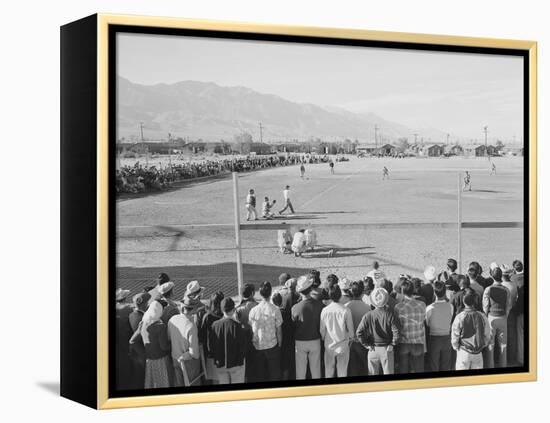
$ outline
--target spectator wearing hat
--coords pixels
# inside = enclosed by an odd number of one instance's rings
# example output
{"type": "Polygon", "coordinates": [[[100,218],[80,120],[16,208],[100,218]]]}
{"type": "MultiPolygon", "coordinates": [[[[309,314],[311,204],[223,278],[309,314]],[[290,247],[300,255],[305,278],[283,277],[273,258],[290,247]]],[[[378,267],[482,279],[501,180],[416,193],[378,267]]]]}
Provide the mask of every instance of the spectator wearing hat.
{"type": "Polygon", "coordinates": [[[222,299],[221,308],[223,312],[223,317],[213,323],[212,329],[209,333],[209,343],[211,347],[212,354],[217,373],[218,384],[226,384],[245,383],[245,377],[246,336],[244,328],[237,320],[235,316],[235,304],[231,297],[222,299]]]}
{"type": "MultiPolygon", "coordinates": [[[[357,282],[352,282],[350,288],[351,300],[344,305],[350,310],[352,315],[353,327],[354,333],[355,333],[364,315],[372,308],[362,300],[364,292],[364,284],[362,280],[357,282]]],[[[350,357],[348,367],[348,376],[359,376],[368,374],[367,359],[367,351],[356,335],[350,345],[350,357]]]]}
{"type": "Polygon", "coordinates": [[[508,289],[502,285],[502,270],[495,264],[490,271],[491,278],[493,279],[493,284],[487,287],[484,292],[482,300],[483,312],[487,315],[492,331],[492,340],[484,356],[486,359],[485,368],[500,367],[506,367],[507,363],[507,317],[511,308],[511,295],[508,289]]]}
{"type": "MultiPolygon", "coordinates": [[[[145,348],[145,381],[144,385],[145,389],[170,387],[171,381],[169,370],[172,366],[169,359],[169,355],[171,346],[168,338],[166,326],[161,320],[163,309],[161,303],[157,301],[152,301],[145,313],[140,324],[141,328],[139,334],[143,341],[145,348]]],[[[134,334],[134,337],[138,334],[134,334]]]]}
{"type": "Polygon", "coordinates": [[[510,281],[516,285],[517,289],[517,297],[515,305],[513,309],[516,319],[516,337],[517,341],[516,348],[516,359],[519,365],[523,365],[524,361],[524,317],[525,295],[525,291],[524,268],[523,263],[519,260],[515,260],[512,264],[513,273],[510,277],[510,281]]]}
{"type": "Polygon", "coordinates": [[[175,315],[180,314],[181,310],[181,304],[177,302],[172,299],[173,295],[173,291],[175,284],[171,281],[163,284],[158,287],[158,294],[160,299],[167,305],[164,306],[162,319],[165,324],[167,324],[171,317],[175,315]]]}
{"type": "Polygon", "coordinates": [[[133,310],[132,304],[127,301],[130,294],[129,290],[118,288],[115,294],[115,329],[117,346],[115,355],[116,359],[116,384],[119,389],[130,389],[132,382],[132,366],[129,357],[130,348],[129,347],[129,341],[133,334],[129,321],[129,317],[133,310]]]}
{"type": "Polygon", "coordinates": [[[351,286],[351,282],[348,278],[343,278],[338,281],[338,285],[341,289],[342,295],[340,299],[340,303],[344,305],[348,303],[351,299],[351,294],[350,290],[351,286]]]}
{"type": "MultiPolygon", "coordinates": [[[[192,299],[201,301],[202,295],[204,290],[197,280],[195,280],[188,283],[185,290],[183,298],[184,299],[188,297],[192,299]]],[[[202,322],[204,316],[206,312],[205,307],[200,307],[198,311],[194,313],[193,318],[198,329],[200,334],[202,322]]]]}
{"type": "Polygon", "coordinates": [[[283,378],[285,380],[295,380],[295,346],[294,329],[291,310],[293,306],[300,301],[300,294],[296,292],[297,280],[291,277],[287,274],[282,274],[279,278],[279,283],[285,286],[281,293],[281,302],[280,309],[283,319],[282,332],[283,336],[281,353],[283,378]]]}
{"type": "Polygon", "coordinates": [[[191,381],[200,373],[200,353],[198,329],[194,322],[193,315],[202,307],[202,303],[198,300],[190,297],[184,297],[182,305],[182,314],[179,313],[172,316],[168,322],[167,327],[167,334],[171,344],[171,352],[172,364],[174,371],[174,385],[178,387],[184,386],[183,372],[181,367],[184,365],[191,381]]]}
{"type": "Polygon", "coordinates": [[[425,319],[426,307],[424,303],[413,298],[414,288],[412,282],[408,281],[404,281],[401,286],[403,296],[403,301],[395,305],[395,312],[400,320],[401,328],[399,346],[398,358],[399,373],[419,373],[424,371],[425,327],[424,325],[425,319]]]}
{"type": "Polygon", "coordinates": [[[282,317],[279,308],[270,302],[272,291],[271,283],[265,281],[260,288],[259,292],[262,299],[260,303],[249,312],[249,320],[252,331],[252,341],[253,345],[256,350],[256,373],[259,380],[264,381],[273,381],[280,380],[281,376],[281,353],[280,349],[282,341],[282,317]]]}
{"type": "Polygon", "coordinates": [[[204,315],[199,330],[199,338],[204,350],[206,361],[206,369],[207,379],[217,384],[217,374],[212,351],[209,342],[210,336],[209,336],[213,323],[223,317],[223,314],[221,310],[221,303],[224,298],[223,292],[217,291],[211,295],[208,310],[204,315]]]}
{"type": "Polygon", "coordinates": [[[434,283],[437,277],[436,270],[434,266],[427,266],[424,273],[425,280],[421,287],[420,291],[420,295],[425,298],[426,305],[429,305],[434,302],[435,298],[434,293],[434,283]]]}
{"type": "Polygon", "coordinates": [[[329,297],[331,301],[321,312],[320,321],[320,331],[321,337],[324,341],[325,350],[324,354],[325,370],[325,377],[346,377],[349,358],[349,345],[354,336],[352,315],[350,310],[340,303],[342,294],[339,286],[334,284],[329,290],[329,297]]]}
{"type": "Polygon", "coordinates": [[[307,368],[308,362],[311,376],[314,380],[321,377],[321,347],[320,318],[322,310],[324,306],[322,302],[314,299],[311,296],[314,278],[310,275],[302,275],[297,282],[297,291],[301,296],[301,301],[294,305],[291,310],[291,317],[293,324],[295,344],[295,364],[296,380],[302,380],[306,378],[307,368]]]}
{"type": "Polygon", "coordinates": [[[189,297],[192,299],[200,300],[202,295],[203,289],[200,285],[198,281],[194,280],[194,281],[189,282],[186,287],[186,290],[184,294],[184,298],[189,297]]]}
{"type": "MultiPolygon", "coordinates": [[[[132,368],[132,389],[144,389],[145,367],[145,348],[140,335],[138,341],[129,345],[130,360],[132,368]]],[[[143,292],[136,294],[133,298],[134,309],[129,316],[129,322],[132,333],[135,333],[138,329],[144,314],[147,309],[150,296],[148,293],[143,292]]]]}
{"type": "Polygon", "coordinates": [[[371,302],[375,308],[369,311],[364,315],[359,324],[356,331],[357,336],[362,345],[368,350],[367,360],[368,366],[368,373],[371,375],[388,374],[394,374],[394,349],[399,340],[400,334],[400,323],[398,317],[387,306],[390,297],[387,291],[383,288],[375,288],[371,293],[371,302]]]}
{"type": "Polygon", "coordinates": [[[451,369],[451,364],[452,352],[450,335],[453,312],[453,306],[447,301],[446,292],[446,286],[444,282],[436,281],[434,284],[434,291],[436,300],[426,308],[426,325],[428,333],[427,340],[427,361],[429,366],[429,370],[434,372],[441,371],[447,371],[451,369]]]}
{"type": "Polygon", "coordinates": [[[476,298],[473,290],[468,290],[463,298],[464,306],[464,310],[458,314],[453,322],[451,332],[451,343],[452,347],[456,352],[456,370],[482,369],[484,365],[482,351],[491,343],[491,330],[489,322],[486,316],[482,312],[475,310],[474,306],[476,301],[476,298]]]}
{"type": "Polygon", "coordinates": [[[256,351],[252,344],[252,329],[249,322],[249,314],[252,309],[258,305],[258,302],[254,299],[255,287],[253,284],[249,283],[244,285],[241,295],[241,299],[239,304],[236,308],[235,316],[244,328],[247,346],[246,351],[245,381],[249,382],[257,381],[255,371],[256,355],[256,351]]]}
{"type": "Polygon", "coordinates": [[[152,301],[154,301],[160,296],[159,291],[159,287],[164,284],[170,281],[170,277],[165,273],[160,273],[157,277],[155,281],[155,286],[154,286],[147,291],[150,295],[151,297],[149,301],[149,305],[152,301]]]}

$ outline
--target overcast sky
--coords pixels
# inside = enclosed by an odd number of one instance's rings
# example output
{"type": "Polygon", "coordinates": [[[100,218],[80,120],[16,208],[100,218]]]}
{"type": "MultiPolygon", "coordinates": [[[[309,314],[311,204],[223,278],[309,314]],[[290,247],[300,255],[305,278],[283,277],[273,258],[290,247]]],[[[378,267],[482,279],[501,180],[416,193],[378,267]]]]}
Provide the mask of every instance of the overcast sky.
{"type": "Polygon", "coordinates": [[[142,84],[171,83],[187,80],[213,82],[223,86],[244,86],[263,93],[274,94],[295,102],[342,107],[354,112],[372,112],[384,118],[415,128],[436,128],[458,137],[483,138],[482,126],[489,125],[489,138],[521,139],[523,128],[523,65],[520,57],[413,51],[389,49],[248,41],[135,34],[118,34],[118,74],[133,82],[142,84]]]}

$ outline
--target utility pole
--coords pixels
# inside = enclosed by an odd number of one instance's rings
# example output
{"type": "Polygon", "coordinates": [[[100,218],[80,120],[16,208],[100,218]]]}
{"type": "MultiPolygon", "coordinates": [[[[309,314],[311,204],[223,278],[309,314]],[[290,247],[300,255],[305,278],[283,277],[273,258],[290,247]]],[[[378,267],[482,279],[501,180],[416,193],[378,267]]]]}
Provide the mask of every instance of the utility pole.
{"type": "Polygon", "coordinates": [[[376,124],[374,127],[375,135],[375,146],[377,150],[378,147],[378,132],[379,128],[376,124]]]}
{"type": "Polygon", "coordinates": [[[446,135],[446,143],[448,147],[449,144],[450,135],[448,132],[446,135]]]}
{"type": "Polygon", "coordinates": [[[263,129],[262,124],[263,123],[259,122],[260,138],[260,143],[263,143],[263,129]]]}
{"type": "Polygon", "coordinates": [[[144,124],[145,123],[141,122],[139,124],[140,129],[141,141],[142,142],[144,141],[143,130],[144,124]]]}

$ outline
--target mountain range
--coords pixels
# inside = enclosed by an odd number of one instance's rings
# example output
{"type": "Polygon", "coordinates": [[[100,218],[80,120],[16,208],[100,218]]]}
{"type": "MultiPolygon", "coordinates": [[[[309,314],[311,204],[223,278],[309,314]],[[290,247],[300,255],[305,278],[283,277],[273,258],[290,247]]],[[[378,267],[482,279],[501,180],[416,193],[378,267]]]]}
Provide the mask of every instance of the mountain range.
{"type": "Polygon", "coordinates": [[[390,141],[406,136],[412,143],[415,132],[425,139],[440,143],[445,141],[446,134],[436,129],[411,128],[382,118],[373,113],[358,114],[339,108],[292,102],[276,95],[260,93],[245,87],[223,87],[211,82],[185,81],[170,84],[140,85],[121,77],[117,77],[117,102],[118,138],[140,140],[140,122],[143,122],[143,134],[145,139],[156,140],[166,139],[169,133],[173,136],[194,140],[201,138],[206,141],[217,141],[221,139],[230,142],[240,133],[248,131],[256,142],[260,139],[260,121],[264,142],[280,142],[295,139],[302,141],[312,138],[327,140],[357,139],[361,142],[374,142],[374,132],[375,124],[379,129],[379,141],[390,141]]]}

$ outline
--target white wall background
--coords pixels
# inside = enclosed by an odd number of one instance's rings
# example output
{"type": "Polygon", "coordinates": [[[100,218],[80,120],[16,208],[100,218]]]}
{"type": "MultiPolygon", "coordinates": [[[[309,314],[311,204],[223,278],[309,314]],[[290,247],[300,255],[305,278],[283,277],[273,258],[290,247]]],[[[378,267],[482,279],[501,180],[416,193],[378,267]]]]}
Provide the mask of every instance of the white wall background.
{"type": "Polygon", "coordinates": [[[340,421],[351,419],[374,421],[406,420],[410,422],[443,419],[449,423],[474,419],[480,421],[542,421],[550,387],[547,357],[549,310],[545,306],[548,293],[546,282],[549,275],[543,261],[548,255],[549,228],[544,219],[549,197],[542,189],[549,186],[548,129],[549,94],[545,76],[550,74],[550,27],[544,1],[494,1],[465,0],[450,2],[433,0],[369,1],[230,0],[175,1],[164,0],[106,1],[39,1],[11,0],[2,3],[0,70],[1,137],[10,147],[2,149],[1,165],[2,179],[1,285],[0,328],[0,412],[4,421],[31,419],[91,421],[157,420],[214,421],[261,419],[262,423],[279,421],[340,421]],[[539,383],[530,383],[286,399],[96,412],[61,398],[56,393],[59,377],[59,90],[59,25],[96,12],[104,12],[217,19],[280,24],[361,28],[366,29],[538,40],[539,44],[539,247],[539,383]]]}

